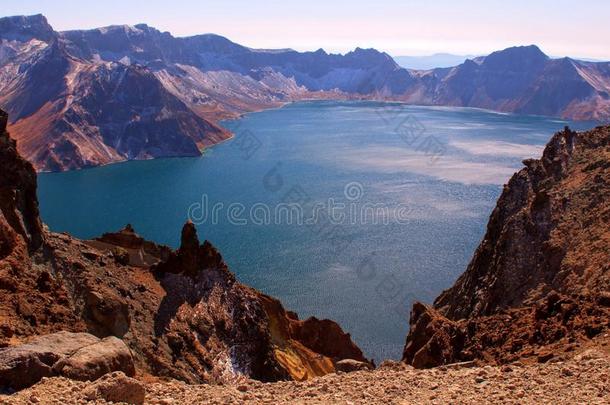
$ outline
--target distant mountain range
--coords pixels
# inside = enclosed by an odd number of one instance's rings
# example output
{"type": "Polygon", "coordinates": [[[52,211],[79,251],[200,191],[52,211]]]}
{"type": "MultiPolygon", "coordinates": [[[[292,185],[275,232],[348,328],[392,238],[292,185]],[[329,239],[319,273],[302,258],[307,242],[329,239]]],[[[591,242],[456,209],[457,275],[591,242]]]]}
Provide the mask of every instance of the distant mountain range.
{"type": "Polygon", "coordinates": [[[22,154],[34,164],[37,170],[58,171],[99,165],[126,160],[173,156],[196,156],[204,148],[229,137],[230,133],[217,124],[219,120],[304,99],[360,99],[398,101],[414,104],[479,107],[500,111],[602,121],[610,119],[610,63],[549,58],[535,46],[510,48],[451,67],[420,71],[401,68],[388,54],[372,49],[358,49],[344,55],[329,54],[322,50],[300,53],[293,50],[255,50],[236,44],[223,37],[210,34],[179,38],[145,25],[108,27],[90,30],[59,32],[53,30],[43,15],[0,18],[0,106],[11,114],[10,128],[22,154]]]}
{"type": "Polygon", "coordinates": [[[422,70],[427,70],[437,68],[443,68],[456,66],[464,62],[468,59],[472,59],[476,57],[472,55],[457,55],[445,53],[435,53],[437,54],[422,56],[394,56],[393,58],[399,66],[409,69],[422,70]]]}

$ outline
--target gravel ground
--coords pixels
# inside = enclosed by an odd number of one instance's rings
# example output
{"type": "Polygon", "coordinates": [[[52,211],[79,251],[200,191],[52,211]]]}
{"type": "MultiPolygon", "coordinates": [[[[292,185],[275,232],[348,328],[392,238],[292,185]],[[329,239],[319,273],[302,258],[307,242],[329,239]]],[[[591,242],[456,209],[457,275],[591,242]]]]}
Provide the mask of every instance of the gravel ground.
{"type": "MultiPolygon", "coordinates": [[[[595,350],[589,350],[565,362],[527,365],[518,363],[505,366],[468,367],[468,365],[457,365],[428,370],[416,370],[401,363],[387,362],[375,371],[363,371],[347,374],[333,374],[305,382],[284,382],[268,384],[248,380],[241,384],[232,386],[189,385],[176,381],[146,383],[146,404],[228,404],[257,403],[280,404],[415,404],[468,403],[484,404],[511,403],[518,404],[529,403],[544,404],[549,403],[610,404],[610,356],[603,352],[595,350]]],[[[87,401],[84,394],[91,383],[76,382],[64,378],[45,379],[35,386],[12,396],[0,396],[0,404],[50,404],[107,403],[101,399],[87,401]]]]}

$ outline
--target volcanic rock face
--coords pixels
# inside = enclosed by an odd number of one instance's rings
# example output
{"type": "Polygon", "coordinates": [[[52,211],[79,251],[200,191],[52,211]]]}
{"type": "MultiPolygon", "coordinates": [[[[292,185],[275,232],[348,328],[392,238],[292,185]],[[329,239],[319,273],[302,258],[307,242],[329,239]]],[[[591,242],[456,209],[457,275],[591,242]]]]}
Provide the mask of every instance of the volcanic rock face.
{"type": "Polygon", "coordinates": [[[167,156],[197,156],[202,148],[226,139],[230,134],[216,124],[220,120],[302,99],[370,99],[403,101],[416,104],[478,107],[501,111],[603,121],[610,119],[610,63],[594,63],[568,59],[550,59],[535,46],[509,48],[450,68],[416,71],[400,68],[388,54],[371,49],[357,49],[344,55],[329,54],[322,50],[301,53],[291,50],[253,50],[212,34],[178,38],[143,24],[135,26],[113,26],[90,30],[55,32],[42,15],[27,17],[8,17],[0,19],[0,105],[11,114],[12,133],[18,140],[22,154],[40,170],[60,171],[133,159],[146,159],[167,156]]]}
{"type": "MultiPolygon", "coordinates": [[[[177,251],[142,240],[130,226],[117,233],[110,233],[92,241],[80,241],[64,234],[55,234],[44,230],[38,217],[36,193],[36,177],[33,167],[19,156],[13,141],[3,129],[0,139],[0,185],[1,189],[0,248],[0,347],[12,347],[33,336],[59,332],[87,332],[108,343],[74,354],[69,362],[63,362],[60,374],[70,377],[86,370],[92,352],[112,352],[110,343],[123,341],[130,348],[137,373],[172,377],[193,383],[233,381],[244,376],[266,381],[286,379],[305,379],[334,371],[336,362],[345,359],[366,360],[347,334],[332,321],[314,319],[299,321],[294,314],[285,311],[280,302],[236,281],[217,250],[208,242],[200,244],[193,224],[187,223],[183,230],[181,247],[177,251]]],[[[2,123],[6,123],[6,114],[2,113],[2,123]]]]}
{"type": "Polygon", "coordinates": [[[0,105],[11,114],[12,133],[19,141],[20,152],[40,170],[55,171],[95,166],[130,159],[146,159],[164,156],[198,156],[201,149],[227,138],[229,133],[195,113],[163,86],[149,69],[117,63],[83,60],[74,55],[73,46],[50,28],[43,16],[4,18],[0,23],[0,105]]]}
{"type": "Polygon", "coordinates": [[[404,360],[418,367],[426,367],[458,361],[480,359],[503,362],[518,358],[538,355],[541,362],[553,356],[552,351],[583,339],[589,339],[610,328],[610,309],[607,298],[610,285],[610,127],[599,127],[588,132],[578,133],[566,129],[553,137],[539,160],[525,160],[526,167],[512,177],[506,186],[491,216],[485,236],[466,271],[451,288],[440,295],[431,308],[418,303],[414,305],[411,317],[411,327],[404,353],[404,360]]]}
{"type": "Polygon", "coordinates": [[[92,241],[87,241],[88,244],[98,249],[112,251],[114,256],[121,264],[147,268],[162,261],[166,261],[172,253],[171,249],[166,246],[156,244],[146,240],[138,235],[129,223],[125,228],[117,232],[106,233],[92,241]]]}
{"type": "Polygon", "coordinates": [[[39,248],[42,242],[42,228],[38,211],[38,203],[36,197],[37,181],[31,165],[18,156],[15,141],[11,139],[6,131],[8,117],[6,113],[0,110],[0,172],[4,174],[0,179],[0,208],[2,216],[0,218],[0,258],[6,257],[14,247],[15,239],[23,240],[31,251],[39,248]],[[16,239],[9,234],[15,232],[19,235],[16,239]]]}

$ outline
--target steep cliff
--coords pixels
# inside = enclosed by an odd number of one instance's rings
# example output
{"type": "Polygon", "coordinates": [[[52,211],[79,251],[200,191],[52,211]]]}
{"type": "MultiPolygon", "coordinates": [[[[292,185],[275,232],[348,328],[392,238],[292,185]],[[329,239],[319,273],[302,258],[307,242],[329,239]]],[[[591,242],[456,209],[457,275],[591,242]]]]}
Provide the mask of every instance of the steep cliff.
{"type": "Polygon", "coordinates": [[[526,167],[514,175],[506,186],[490,218],[486,233],[466,271],[453,286],[438,297],[431,308],[419,303],[415,304],[411,316],[411,327],[404,353],[404,360],[419,367],[423,367],[464,360],[479,359],[502,361],[537,355],[543,360],[559,347],[564,348],[580,340],[594,337],[610,326],[610,127],[599,127],[587,132],[577,133],[567,129],[555,135],[546,147],[541,159],[523,161],[526,167]]]}
{"type": "Polygon", "coordinates": [[[285,379],[305,379],[335,371],[335,362],[348,358],[366,362],[361,351],[333,321],[312,319],[302,321],[282,307],[280,302],[238,282],[225,264],[219,252],[208,241],[200,245],[194,225],[188,223],[183,227],[181,247],[176,251],[144,240],[129,226],[117,233],[108,233],[93,241],[80,241],[68,235],[48,232],[39,221],[36,193],[36,175],[32,166],[18,155],[15,143],[4,130],[8,117],[2,111],[0,120],[0,291],[0,346],[12,346],[33,336],[60,331],[88,332],[99,337],[114,336],[121,338],[131,349],[139,375],[168,376],[192,383],[236,381],[246,376],[268,382],[285,379]]]}
{"type": "Polygon", "coordinates": [[[165,88],[150,70],[138,65],[82,59],[74,51],[74,46],[52,29],[43,16],[2,18],[0,24],[0,104],[11,116],[10,124],[13,135],[19,142],[20,153],[40,171],[60,171],[100,165],[132,159],[146,159],[171,156],[198,156],[203,148],[228,138],[230,133],[191,110],[185,103],[165,88]]]}
{"type": "Polygon", "coordinates": [[[17,152],[16,142],[11,139],[6,129],[8,116],[5,112],[0,110],[0,171],[3,175],[0,179],[0,204],[2,237],[0,249],[0,259],[11,253],[11,239],[16,239],[18,243],[24,242],[31,251],[39,248],[42,242],[42,226],[39,218],[38,203],[36,198],[37,180],[31,164],[20,158],[17,152]],[[12,238],[8,235],[13,232],[17,234],[12,238]]]}

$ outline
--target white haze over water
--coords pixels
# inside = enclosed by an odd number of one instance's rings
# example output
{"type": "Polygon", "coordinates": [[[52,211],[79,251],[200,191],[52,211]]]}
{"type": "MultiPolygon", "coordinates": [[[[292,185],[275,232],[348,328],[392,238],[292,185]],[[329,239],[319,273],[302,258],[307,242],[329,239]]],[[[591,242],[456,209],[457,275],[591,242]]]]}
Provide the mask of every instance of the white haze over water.
{"type": "Polygon", "coordinates": [[[457,156],[441,156],[432,164],[430,158],[423,153],[412,152],[399,147],[383,147],[371,147],[361,151],[353,151],[345,155],[329,157],[343,163],[347,167],[356,170],[366,169],[377,172],[387,174],[414,173],[434,177],[441,180],[461,183],[467,185],[504,184],[515,171],[514,167],[495,163],[473,162],[464,160],[457,156]]]}
{"type": "Polygon", "coordinates": [[[450,144],[455,147],[466,151],[471,154],[478,155],[505,156],[525,159],[528,158],[539,158],[544,150],[544,146],[538,145],[520,144],[502,141],[454,141],[450,144]]]}

